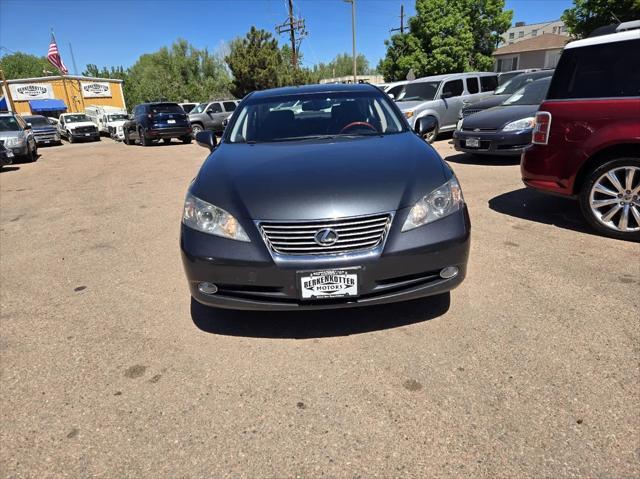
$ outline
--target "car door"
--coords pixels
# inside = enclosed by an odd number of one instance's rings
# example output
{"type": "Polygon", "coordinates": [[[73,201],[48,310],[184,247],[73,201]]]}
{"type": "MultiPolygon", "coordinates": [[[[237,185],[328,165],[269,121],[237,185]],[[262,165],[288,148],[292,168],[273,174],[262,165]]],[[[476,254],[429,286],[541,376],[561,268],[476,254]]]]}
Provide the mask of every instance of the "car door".
{"type": "Polygon", "coordinates": [[[444,110],[441,116],[441,121],[440,130],[454,128],[458,120],[462,106],[462,96],[464,92],[464,85],[462,79],[453,79],[445,82],[442,88],[440,96],[441,99],[444,104],[444,110]]]}
{"type": "Polygon", "coordinates": [[[208,105],[206,110],[205,121],[205,128],[214,131],[222,131],[223,129],[222,123],[225,117],[225,113],[221,102],[213,102],[208,105]]]}
{"type": "Polygon", "coordinates": [[[463,97],[463,104],[472,104],[480,100],[487,94],[483,94],[480,90],[480,82],[478,76],[473,76],[465,78],[466,88],[466,93],[463,97]]]}

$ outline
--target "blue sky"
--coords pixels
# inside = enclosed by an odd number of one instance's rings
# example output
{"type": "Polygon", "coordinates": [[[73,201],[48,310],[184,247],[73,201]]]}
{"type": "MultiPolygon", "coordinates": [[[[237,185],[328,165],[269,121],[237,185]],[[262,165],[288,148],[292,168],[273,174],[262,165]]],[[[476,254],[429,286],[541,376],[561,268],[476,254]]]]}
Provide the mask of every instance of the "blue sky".
{"type": "MultiPolygon", "coordinates": [[[[71,41],[79,74],[87,63],[130,66],[142,54],[154,51],[180,37],[184,38],[199,48],[207,47],[213,52],[236,36],[243,36],[252,25],[274,32],[274,26],[285,20],[287,13],[286,0],[113,0],[102,2],[91,0],[0,0],[0,47],[0,55],[19,50],[38,55],[47,54],[50,27],[54,28],[63,59],[72,74],[73,70],[69,47],[71,41]]],[[[305,64],[330,61],[336,54],[351,51],[351,26],[350,5],[340,0],[294,0],[295,11],[305,17],[309,35],[301,45],[305,64]]],[[[357,49],[367,57],[373,67],[385,53],[384,40],[389,37],[389,29],[399,26],[400,5],[404,4],[406,13],[413,14],[415,2],[411,0],[356,0],[357,49]]],[[[572,5],[572,0],[507,0],[507,8],[514,9],[514,20],[532,23],[559,18],[564,10],[572,5]]],[[[289,38],[283,35],[279,41],[286,42],[289,38]]]]}

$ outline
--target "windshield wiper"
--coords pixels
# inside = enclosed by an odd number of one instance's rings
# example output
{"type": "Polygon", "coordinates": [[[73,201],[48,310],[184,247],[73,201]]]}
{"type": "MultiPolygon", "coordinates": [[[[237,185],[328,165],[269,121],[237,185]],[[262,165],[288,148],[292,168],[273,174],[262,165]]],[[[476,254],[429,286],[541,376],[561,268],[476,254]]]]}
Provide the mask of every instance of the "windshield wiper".
{"type": "Polygon", "coordinates": [[[304,136],[288,137],[272,139],[266,142],[279,142],[296,141],[300,140],[319,139],[333,139],[336,135],[331,135],[325,134],[327,135],[310,135],[304,136]]]}

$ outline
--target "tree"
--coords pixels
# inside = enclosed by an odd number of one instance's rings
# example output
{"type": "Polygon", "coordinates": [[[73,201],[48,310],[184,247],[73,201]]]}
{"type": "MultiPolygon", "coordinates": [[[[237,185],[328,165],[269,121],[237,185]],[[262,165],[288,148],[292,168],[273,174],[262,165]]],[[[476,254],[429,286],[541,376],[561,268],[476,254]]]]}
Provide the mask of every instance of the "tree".
{"type": "Polygon", "coordinates": [[[16,52],[11,54],[3,56],[0,60],[0,69],[2,69],[7,79],[14,79],[45,76],[48,72],[58,74],[57,70],[46,58],[20,52],[16,52]]]}
{"type": "Polygon", "coordinates": [[[94,64],[87,64],[85,71],[82,72],[82,75],[85,76],[101,78],[111,78],[125,80],[128,74],[128,70],[126,70],[121,66],[117,67],[113,67],[108,68],[105,66],[100,69],[94,64]]]}
{"type": "Polygon", "coordinates": [[[505,0],[416,0],[416,15],[409,20],[409,33],[394,35],[390,40],[385,42],[387,49],[386,57],[379,64],[378,68],[387,81],[401,80],[405,78],[409,70],[413,69],[416,77],[456,72],[483,70],[491,69],[493,62],[491,55],[500,40],[500,35],[508,29],[511,23],[512,11],[504,9],[505,0]]]}
{"type": "MultiPolygon", "coordinates": [[[[339,54],[328,63],[321,63],[314,65],[312,71],[318,79],[324,79],[336,77],[349,76],[353,75],[353,57],[346,53],[339,54]]],[[[366,57],[362,54],[358,54],[356,57],[356,71],[358,75],[366,75],[372,73],[372,71],[369,67],[369,63],[366,57]]]]}
{"type": "Polygon", "coordinates": [[[277,87],[284,84],[289,73],[277,41],[270,33],[252,26],[245,38],[236,38],[230,44],[229,54],[224,58],[233,76],[231,91],[236,97],[241,98],[252,91],[277,87]]]}
{"type": "Polygon", "coordinates": [[[230,98],[229,92],[230,80],[224,64],[221,59],[212,54],[206,49],[200,50],[195,48],[185,40],[179,39],[168,48],[163,46],[158,52],[142,55],[138,60],[128,71],[125,78],[124,91],[127,103],[131,105],[147,101],[165,100],[170,101],[182,101],[186,100],[203,102],[215,98],[230,98]]]}
{"type": "Polygon", "coordinates": [[[588,36],[596,28],[616,23],[640,19],[640,0],[574,0],[574,7],[564,11],[562,19],[571,35],[580,38],[588,36]]]}

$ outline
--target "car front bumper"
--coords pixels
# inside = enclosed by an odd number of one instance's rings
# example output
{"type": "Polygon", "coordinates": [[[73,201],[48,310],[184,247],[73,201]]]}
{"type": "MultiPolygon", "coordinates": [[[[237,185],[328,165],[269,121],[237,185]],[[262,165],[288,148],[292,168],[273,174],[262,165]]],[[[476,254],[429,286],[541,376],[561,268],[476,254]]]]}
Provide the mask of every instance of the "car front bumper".
{"type": "Polygon", "coordinates": [[[519,156],[522,152],[531,142],[531,130],[511,131],[484,131],[476,132],[456,129],[453,135],[454,148],[458,151],[479,154],[498,156],[519,156]],[[466,142],[470,139],[475,139],[479,140],[479,147],[469,147],[466,142]]]}
{"type": "Polygon", "coordinates": [[[255,310],[290,310],[323,309],[362,306],[404,301],[447,292],[459,285],[465,279],[470,243],[470,223],[466,206],[461,210],[436,222],[402,233],[400,222],[392,226],[382,252],[378,254],[354,254],[297,258],[288,256],[286,261],[274,259],[257,231],[251,234],[251,243],[230,240],[195,231],[182,225],[180,242],[183,262],[192,297],[202,304],[221,308],[255,310]],[[358,268],[359,295],[355,297],[315,300],[301,300],[299,290],[299,272],[358,268]],[[214,283],[219,290],[214,294],[202,294],[197,287],[202,282],[214,283]],[[443,279],[439,274],[442,269],[454,265],[459,271],[453,278],[443,279]]]}
{"type": "Polygon", "coordinates": [[[72,132],[70,136],[75,140],[89,139],[93,140],[100,139],[100,133],[97,131],[93,132],[83,133],[74,133],[72,132]]]}
{"type": "Polygon", "coordinates": [[[15,158],[16,157],[25,157],[28,155],[29,151],[28,144],[26,143],[23,145],[14,147],[10,147],[6,146],[6,148],[12,152],[15,158]]]}

